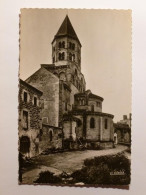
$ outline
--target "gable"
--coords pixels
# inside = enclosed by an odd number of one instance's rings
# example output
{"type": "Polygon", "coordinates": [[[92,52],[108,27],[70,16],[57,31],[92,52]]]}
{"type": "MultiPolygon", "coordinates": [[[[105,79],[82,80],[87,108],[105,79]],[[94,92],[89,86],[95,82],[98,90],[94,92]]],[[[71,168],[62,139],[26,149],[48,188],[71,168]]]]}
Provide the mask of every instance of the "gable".
{"type": "Polygon", "coordinates": [[[41,83],[45,82],[49,82],[49,81],[54,83],[55,82],[59,82],[59,79],[52,73],[46,69],[42,67],[38,70],[28,78],[25,80],[27,83],[34,83],[34,84],[38,82],[43,82],[41,83]]]}

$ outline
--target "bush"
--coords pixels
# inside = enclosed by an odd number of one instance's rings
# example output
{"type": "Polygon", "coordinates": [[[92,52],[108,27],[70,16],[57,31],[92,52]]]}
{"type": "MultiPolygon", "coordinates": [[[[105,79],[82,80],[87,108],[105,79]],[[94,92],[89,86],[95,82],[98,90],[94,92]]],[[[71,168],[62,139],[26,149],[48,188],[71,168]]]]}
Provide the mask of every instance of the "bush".
{"type": "Polygon", "coordinates": [[[56,176],[53,175],[55,174],[49,171],[43,171],[45,172],[41,172],[39,175],[39,178],[35,181],[33,182],[36,183],[42,183],[43,184],[45,183],[48,184],[46,183],[55,184],[61,183],[62,179],[60,177],[56,176]]]}
{"type": "Polygon", "coordinates": [[[86,184],[104,184],[123,185],[128,185],[130,182],[130,163],[128,159],[123,155],[125,154],[119,153],[121,154],[96,157],[93,159],[88,159],[84,161],[85,168],[84,166],[80,171],[75,171],[71,176],[73,177],[73,181],[76,183],[78,182],[82,182],[86,184]],[[122,173],[124,174],[117,174],[119,173],[123,172],[122,173]]]}

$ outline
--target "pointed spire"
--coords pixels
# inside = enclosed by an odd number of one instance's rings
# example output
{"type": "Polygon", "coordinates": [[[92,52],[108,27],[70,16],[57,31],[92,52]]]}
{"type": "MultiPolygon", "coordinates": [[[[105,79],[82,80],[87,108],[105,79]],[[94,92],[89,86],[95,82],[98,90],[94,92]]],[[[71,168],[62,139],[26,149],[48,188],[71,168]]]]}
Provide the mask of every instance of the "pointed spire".
{"type": "Polygon", "coordinates": [[[57,38],[67,36],[74,39],[78,41],[80,45],[81,45],[81,44],[73,27],[67,14],[66,16],[57,33],[54,38],[54,39],[57,38]]]}

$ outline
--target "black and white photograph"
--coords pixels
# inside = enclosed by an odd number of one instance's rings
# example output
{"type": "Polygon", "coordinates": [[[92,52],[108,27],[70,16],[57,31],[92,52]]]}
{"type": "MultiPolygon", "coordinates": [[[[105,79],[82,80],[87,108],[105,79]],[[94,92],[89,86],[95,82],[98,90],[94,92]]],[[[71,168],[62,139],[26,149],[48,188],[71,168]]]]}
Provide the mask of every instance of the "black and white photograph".
{"type": "Polygon", "coordinates": [[[132,10],[92,9],[28,9],[21,9],[20,15],[19,54],[19,80],[18,111],[18,151],[19,155],[18,184],[39,185],[82,186],[115,186],[128,187],[131,182],[131,134],[132,130],[131,126],[132,118],[131,104],[132,72],[131,68],[132,64],[132,10]]]}

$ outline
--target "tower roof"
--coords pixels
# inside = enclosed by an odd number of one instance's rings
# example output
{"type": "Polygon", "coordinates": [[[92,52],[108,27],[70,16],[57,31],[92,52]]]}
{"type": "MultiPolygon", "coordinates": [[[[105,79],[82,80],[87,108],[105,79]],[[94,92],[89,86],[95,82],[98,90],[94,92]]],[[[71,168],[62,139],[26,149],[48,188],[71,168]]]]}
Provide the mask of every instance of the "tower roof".
{"type": "Polygon", "coordinates": [[[58,38],[66,36],[74,39],[78,41],[80,45],[81,45],[81,44],[73,27],[68,16],[67,14],[59,29],[57,33],[54,38],[54,39],[57,38],[58,38]]]}

